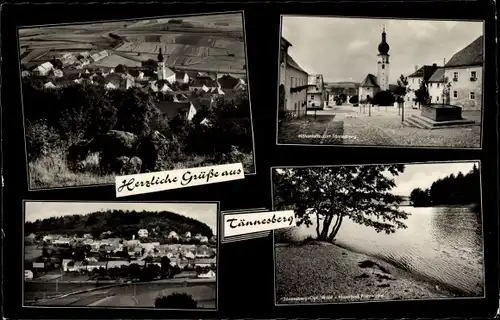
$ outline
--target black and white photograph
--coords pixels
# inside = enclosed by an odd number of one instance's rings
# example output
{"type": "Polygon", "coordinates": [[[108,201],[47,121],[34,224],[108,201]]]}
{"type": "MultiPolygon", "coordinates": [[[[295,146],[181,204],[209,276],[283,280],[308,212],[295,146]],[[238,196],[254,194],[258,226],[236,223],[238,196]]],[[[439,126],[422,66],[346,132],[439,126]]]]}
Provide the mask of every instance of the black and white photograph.
{"type": "Polygon", "coordinates": [[[152,18],[134,20],[25,27],[18,29],[21,79],[27,162],[30,190],[97,185],[114,183],[114,176],[237,163],[242,163],[246,174],[255,174],[253,132],[247,73],[247,62],[243,12],[152,18]]]}
{"type": "Polygon", "coordinates": [[[380,301],[454,299],[463,298],[483,298],[485,294],[482,216],[480,161],[456,161],[450,162],[339,166],[325,167],[272,167],[273,205],[275,210],[295,210],[297,227],[275,231],[275,304],[282,305],[367,302],[380,301]]]}
{"type": "Polygon", "coordinates": [[[24,243],[24,306],[35,307],[156,308],[178,310],[217,310],[217,237],[218,203],[193,202],[189,203],[129,202],[97,202],[25,201],[24,243]]]}
{"type": "Polygon", "coordinates": [[[295,15],[283,15],[281,21],[279,73],[277,144],[292,145],[343,145],[432,148],[478,149],[482,147],[482,129],[484,54],[483,21],[425,20],[305,16],[295,15]]]}

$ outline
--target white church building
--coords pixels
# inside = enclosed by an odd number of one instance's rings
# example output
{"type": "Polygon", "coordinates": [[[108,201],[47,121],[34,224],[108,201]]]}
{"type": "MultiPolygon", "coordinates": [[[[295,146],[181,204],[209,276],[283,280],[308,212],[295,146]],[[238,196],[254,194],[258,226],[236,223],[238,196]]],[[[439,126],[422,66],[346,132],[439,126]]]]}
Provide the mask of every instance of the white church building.
{"type": "Polygon", "coordinates": [[[389,51],[390,47],[386,41],[386,37],[385,26],[383,29],[381,42],[378,47],[377,72],[376,76],[372,74],[368,74],[360,84],[359,89],[359,100],[364,101],[372,99],[377,93],[381,91],[385,91],[390,89],[389,80],[390,63],[389,58],[389,51]]]}

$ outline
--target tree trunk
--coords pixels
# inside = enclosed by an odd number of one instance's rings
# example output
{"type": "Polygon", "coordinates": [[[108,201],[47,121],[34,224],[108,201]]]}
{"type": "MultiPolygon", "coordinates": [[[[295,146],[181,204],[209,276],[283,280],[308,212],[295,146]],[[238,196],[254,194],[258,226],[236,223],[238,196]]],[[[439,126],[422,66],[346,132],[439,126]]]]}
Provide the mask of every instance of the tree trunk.
{"type": "Polygon", "coordinates": [[[316,231],[317,237],[319,240],[320,236],[320,216],[318,211],[316,209],[316,221],[317,219],[316,227],[316,231]]]}
{"type": "Polygon", "coordinates": [[[333,242],[338,232],[339,231],[342,224],[343,219],[343,215],[339,215],[337,220],[335,224],[333,229],[328,238],[328,242],[333,242]]]}
{"type": "Polygon", "coordinates": [[[326,241],[328,237],[328,233],[333,217],[333,215],[328,215],[330,216],[326,216],[323,224],[323,228],[320,236],[319,239],[320,240],[326,241]]]}

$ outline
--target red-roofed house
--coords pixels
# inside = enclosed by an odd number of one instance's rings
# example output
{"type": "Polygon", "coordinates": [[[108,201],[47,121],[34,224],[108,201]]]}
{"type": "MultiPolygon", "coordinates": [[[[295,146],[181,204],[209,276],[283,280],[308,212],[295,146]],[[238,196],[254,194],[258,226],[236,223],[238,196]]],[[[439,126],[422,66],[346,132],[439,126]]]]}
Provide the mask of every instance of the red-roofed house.
{"type": "Polygon", "coordinates": [[[300,117],[306,114],[307,102],[308,73],[299,66],[288,53],[288,48],[293,45],[283,37],[281,38],[280,59],[280,73],[279,96],[279,111],[285,111],[292,112],[296,117],[300,117]]]}
{"type": "Polygon", "coordinates": [[[451,85],[450,90],[450,104],[459,106],[464,110],[481,110],[482,106],[482,93],[484,53],[484,40],[482,35],[467,46],[455,54],[445,65],[445,77],[451,85]]]}

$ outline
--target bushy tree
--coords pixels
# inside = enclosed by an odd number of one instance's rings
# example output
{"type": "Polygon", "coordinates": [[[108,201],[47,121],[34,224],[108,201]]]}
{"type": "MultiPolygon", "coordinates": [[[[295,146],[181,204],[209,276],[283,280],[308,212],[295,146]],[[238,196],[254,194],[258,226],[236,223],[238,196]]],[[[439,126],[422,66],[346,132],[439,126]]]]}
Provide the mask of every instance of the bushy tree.
{"type": "Polygon", "coordinates": [[[26,119],[25,131],[26,141],[28,161],[33,161],[48,154],[56,146],[60,145],[60,136],[52,128],[47,125],[46,121],[42,120],[39,120],[33,123],[26,119]]]}
{"type": "Polygon", "coordinates": [[[425,207],[430,205],[431,203],[430,199],[429,190],[428,189],[424,190],[420,188],[413,189],[410,195],[410,200],[411,204],[415,207],[425,207]]]}
{"type": "Polygon", "coordinates": [[[420,87],[416,90],[415,91],[415,102],[417,102],[420,108],[421,105],[427,105],[429,100],[430,95],[429,94],[426,81],[422,81],[420,84],[420,87]]]}
{"type": "Polygon", "coordinates": [[[372,102],[374,105],[385,106],[390,106],[394,105],[395,100],[394,96],[391,91],[387,90],[383,90],[385,91],[381,91],[377,92],[373,98],[372,102]]]}
{"type": "Polygon", "coordinates": [[[396,102],[400,103],[404,103],[404,98],[405,96],[408,92],[409,91],[408,86],[408,79],[402,75],[401,75],[397,82],[397,86],[394,92],[397,98],[396,97],[396,102]]]}
{"type": "Polygon", "coordinates": [[[354,104],[358,103],[359,101],[359,96],[357,95],[352,96],[349,100],[349,103],[354,104]]]}
{"type": "Polygon", "coordinates": [[[403,201],[401,197],[393,194],[391,190],[395,185],[394,180],[388,177],[388,175],[396,176],[404,171],[404,165],[369,165],[365,166],[348,166],[313,168],[273,169],[274,209],[294,209],[298,225],[304,224],[308,227],[313,225],[311,216],[316,218],[316,235],[318,240],[332,242],[340,229],[344,218],[350,218],[353,222],[374,228],[378,232],[394,233],[398,228],[407,228],[401,220],[408,218],[408,213],[399,210],[399,204],[403,201]]]}

